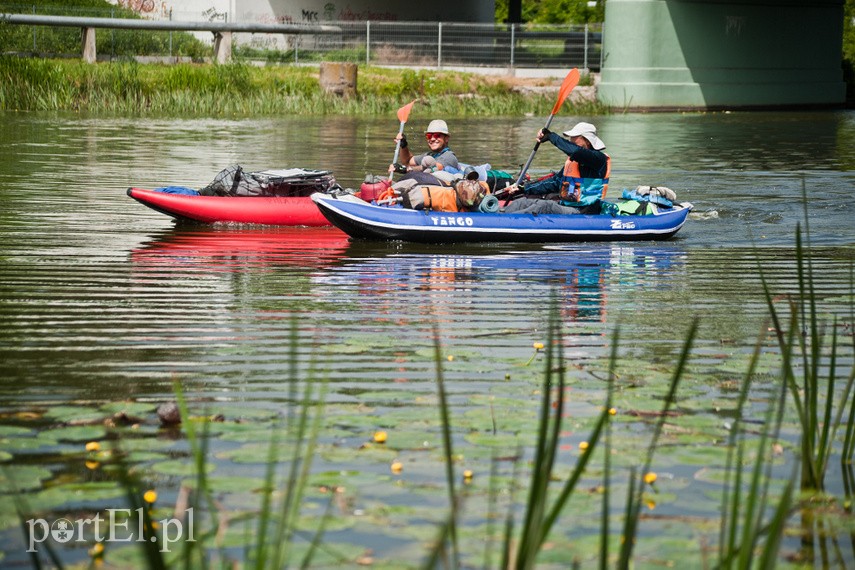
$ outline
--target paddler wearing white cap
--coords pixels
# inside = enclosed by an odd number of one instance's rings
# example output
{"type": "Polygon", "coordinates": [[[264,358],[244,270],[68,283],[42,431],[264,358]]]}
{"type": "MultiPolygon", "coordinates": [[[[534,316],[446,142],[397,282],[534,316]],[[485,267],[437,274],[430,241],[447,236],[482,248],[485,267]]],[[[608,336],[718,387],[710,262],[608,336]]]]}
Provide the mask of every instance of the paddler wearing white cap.
{"type": "Polygon", "coordinates": [[[523,188],[513,188],[512,193],[522,190],[526,197],[512,202],[503,209],[507,213],[573,213],[596,214],[600,213],[601,201],[605,196],[608,186],[611,162],[610,158],[604,151],[605,143],[598,137],[596,127],[591,123],[579,122],[571,129],[563,133],[563,137],[546,129],[542,129],[537,136],[537,142],[542,143],[548,141],[567,155],[564,166],[547,177],[523,188]],[[537,196],[546,199],[532,199],[531,196],[537,196]]]}

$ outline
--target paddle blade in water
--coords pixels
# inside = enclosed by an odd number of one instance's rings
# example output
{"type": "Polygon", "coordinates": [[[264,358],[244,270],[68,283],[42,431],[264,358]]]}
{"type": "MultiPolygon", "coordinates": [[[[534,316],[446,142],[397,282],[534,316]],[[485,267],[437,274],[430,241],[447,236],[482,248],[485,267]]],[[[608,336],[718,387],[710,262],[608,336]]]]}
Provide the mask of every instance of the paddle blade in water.
{"type": "Polygon", "coordinates": [[[552,115],[556,114],[572,90],[579,84],[580,74],[577,68],[573,68],[566,76],[560,88],[558,98],[555,105],[552,110],[552,115]]]}
{"type": "Polygon", "coordinates": [[[416,101],[414,100],[406,105],[400,108],[397,113],[397,117],[401,123],[406,123],[407,121],[413,105],[416,101]]]}

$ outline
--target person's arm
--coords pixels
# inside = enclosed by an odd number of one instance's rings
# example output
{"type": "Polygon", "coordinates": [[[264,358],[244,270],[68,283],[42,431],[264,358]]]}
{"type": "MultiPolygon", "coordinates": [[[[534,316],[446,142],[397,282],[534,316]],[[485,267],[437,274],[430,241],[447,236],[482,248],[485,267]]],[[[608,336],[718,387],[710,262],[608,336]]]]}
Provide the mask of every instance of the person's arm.
{"type": "Polygon", "coordinates": [[[396,142],[400,139],[399,163],[407,165],[414,165],[415,163],[413,160],[413,155],[408,145],[408,142],[406,137],[403,133],[399,133],[395,138],[396,142]]]}
{"type": "Polygon", "coordinates": [[[560,190],[561,170],[554,172],[546,178],[536,182],[525,185],[524,190],[525,195],[534,195],[532,196],[543,195],[557,192],[560,190]]]}

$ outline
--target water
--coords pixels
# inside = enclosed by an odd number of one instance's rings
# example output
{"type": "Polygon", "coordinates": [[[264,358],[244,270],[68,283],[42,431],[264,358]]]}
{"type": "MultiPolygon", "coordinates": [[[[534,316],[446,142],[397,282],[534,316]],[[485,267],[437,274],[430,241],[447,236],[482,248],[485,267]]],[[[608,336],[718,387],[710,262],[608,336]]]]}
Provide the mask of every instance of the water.
{"type": "MultiPolygon", "coordinates": [[[[315,471],[346,487],[348,525],[333,530],[330,540],[372,549],[379,559],[420,560],[417,536],[401,529],[424,526],[427,538],[444,515],[445,495],[437,423],[433,326],[440,336],[457,449],[467,458],[458,466],[475,468],[484,491],[492,448],[510,452],[533,438],[544,355],[526,367],[536,342],[545,342],[550,309],[558,304],[571,380],[571,420],[564,437],[567,451],[585,439],[603,395],[614,327],[621,325],[621,385],[616,402],[619,410],[657,409],[691,322],[700,322],[692,373],[685,383],[671,443],[683,443],[661,457],[661,521],[642,523],[648,533],[689,534],[679,516],[716,517],[717,503],[696,498],[718,488],[706,475],[704,454],[719,450],[734,392],[767,312],[756,268],[762,267],[775,294],[796,293],[794,252],[796,225],[807,216],[818,297],[823,315],[839,314],[842,333],[851,335],[853,239],[850,210],[855,184],[855,112],[619,115],[589,118],[557,117],[556,129],[584,119],[595,123],[614,160],[610,194],[641,184],[667,185],[696,209],[676,239],[661,243],[439,246],[352,243],[335,229],[182,226],[126,197],[126,187],[204,186],[226,165],[238,163],[251,170],[289,167],[330,168],[344,186],[357,187],[367,173],[382,173],[392,157],[397,121],[390,118],[298,117],[223,120],[90,117],[77,114],[0,114],[0,205],[0,396],[0,426],[17,426],[0,445],[14,455],[8,462],[39,483],[28,486],[30,501],[53,515],[122,506],[121,498],[82,495],[70,502],[45,496],[103,476],[83,467],[85,441],[104,438],[102,420],[123,406],[142,420],[141,441],[152,450],[140,459],[148,482],[173,503],[188,459],[186,442],[158,438],[153,408],[171,397],[178,381],[199,414],[222,414],[227,420],[210,445],[217,476],[247,478],[246,489],[261,481],[270,416],[283,414],[296,395],[288,381],[293,344],[302,378],[313,368],[329,379],[328,406],[315,471]],[[391,451],[368,456],[359,449],[378,427],[389,430],[391,451]],[[234,421],[260,422],[259,432],[239,437],[234,421]],[[389,475],[389,462],[397,457],[406,464],[402,476],[389,475]],[[383,514],[391,505],[414,510],[408,515],[383,514]]],[[[513,171],[527,158],[543,118],[450,119],[453,147],[462,159],[513,171]]],[[[618,448],[630,457],[645,446],[651,423],[626,415],[618,448]]],[[[10,493],[2,496],[4,552],[11,562],[23,556],[10,493]]],[[[538,175],[561,166],[560,153],[547,144],[538,153],[531,170],[538,175]]],[[[230,491],[223,500],[236,510],[257,509],[259,495],[230,491]]],[[[427,117],[414,111],[407,131],[416,149],[427,117]]],[[[759,386],[755,418],[775,384],[772,371],[759,386]]],[[[840,471],[832,469],[828,483],[841,496],[840,471]]],[[[640,548],[640,565],[656,557],[640,548]]],[[[65,553],[71,561],[86,555],[79,549],[65,553]]],[[[575,456],[568,451],[559,461],[571,466],[575,456]]],[[[851,544],[841,554],[851,561],[851,544]]]]}

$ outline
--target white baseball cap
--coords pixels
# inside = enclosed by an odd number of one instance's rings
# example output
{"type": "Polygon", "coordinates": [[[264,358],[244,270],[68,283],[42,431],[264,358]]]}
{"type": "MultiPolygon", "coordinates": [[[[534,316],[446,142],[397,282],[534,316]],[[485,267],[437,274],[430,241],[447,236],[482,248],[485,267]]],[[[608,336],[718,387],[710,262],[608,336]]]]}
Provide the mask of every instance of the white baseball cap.
{"type": "Polygon", "coordinates": [[[606,146],[602,140],[596,135],[596,127],[592,124],[585,122],[580,122],[574,126],[571,130],[565,131],[563,135],[569,138],[581,136],[590,142],[594,150],[603,150],[606,146]]]}

